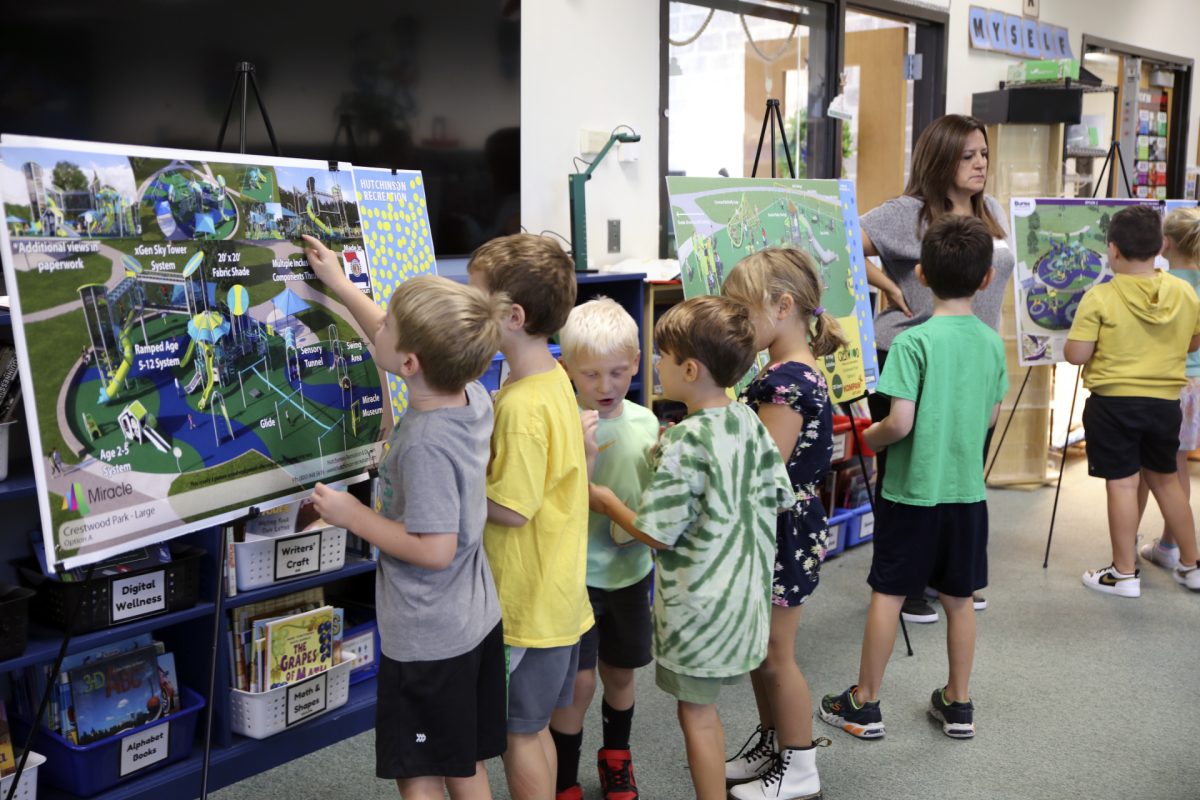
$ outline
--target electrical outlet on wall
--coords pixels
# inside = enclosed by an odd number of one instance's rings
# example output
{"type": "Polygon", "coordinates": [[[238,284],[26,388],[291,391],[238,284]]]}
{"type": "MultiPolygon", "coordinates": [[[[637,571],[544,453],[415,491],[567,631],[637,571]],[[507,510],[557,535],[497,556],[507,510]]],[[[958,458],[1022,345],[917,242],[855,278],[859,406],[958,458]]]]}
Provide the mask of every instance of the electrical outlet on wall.
{"type": "Polygon", "coordinates": [[[620,240],[620,219],[609,219],[607,229],[607,253],[618,253],[621,251],[620,240]]]}

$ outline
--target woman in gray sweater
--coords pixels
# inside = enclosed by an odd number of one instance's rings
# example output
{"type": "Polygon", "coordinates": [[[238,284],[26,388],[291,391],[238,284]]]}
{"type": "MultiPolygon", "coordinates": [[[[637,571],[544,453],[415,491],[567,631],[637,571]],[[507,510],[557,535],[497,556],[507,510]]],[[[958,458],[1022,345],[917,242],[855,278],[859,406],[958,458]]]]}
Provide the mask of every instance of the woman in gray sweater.
{"type": "MultiPolygon", "coordinates": [[[[921,134],[914,149],[909,179],[904,194],[880,205],[860,218],[865,256],[878,256],[884,268],[880,269],[867,261],[868,282],[885,296],[888,305],[875,316],[875,334],[881,371],[893,338],[901,331],[929,319],[933,310],[933,293],[918,281],[914,269],[919,259],[921,240],[927,227],[941,215],[954,214],[978,217],[994,238],[993,268],[996,273],[987,288],[976,295],[972,307],[978,318],[999,332],[1002,299],[1015,263],[1013,251],[1007,241],[1004,210],[994,198],[984,194],[988,165],[988,143],[984,125],[972,117],[950,114],[933,121],[921,134]]],[[[902,617],[911,622],[936,622],[938,612],[921,596],[906,599],[902,617]]],[[[887,416],[891,399],[874,393],[868,399],[872,417],[877,420],[887,416]]],[[[886,453],[877,455],[877,498],[885,470],[886,453]]],[[[986,607],[986,600],[976,595],[976,609],[986,607]]],[[[984,447],[984,458],[990,445],[990,430],[984,447]]]]}

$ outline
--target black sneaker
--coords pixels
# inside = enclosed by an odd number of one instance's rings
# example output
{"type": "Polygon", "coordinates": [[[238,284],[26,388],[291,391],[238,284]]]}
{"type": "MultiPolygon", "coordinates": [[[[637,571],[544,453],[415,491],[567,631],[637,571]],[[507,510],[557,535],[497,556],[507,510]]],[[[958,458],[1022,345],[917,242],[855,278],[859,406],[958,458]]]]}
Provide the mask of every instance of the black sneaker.
{"type": "Polygon", "coordinates": [[[962,702],[948,702],[945,696],[945,688],[933,691],[929,712],[931,716],[942,723],[943,732],[949,737],[959,739],[973,738],[975,734],[973,719],[974,707],[972,701],[962,702]]]}
{"type": "Polygon", "coordinates": [[[915,623],[936,623],[939,618],[937,610],[923,597],[906,597],[902,606],[901,616],[904,621],[915,623]]]}
{"type": "Polygon", "coordinates": [[[854,697],[855,685],[838,695],[826,695],[821,701],[819,711],[821,718],[828,723],[862,739],[875,739],[882,738],[885,732],[881,714],[879,701],[866,702],[859,704],[854,697]]]}

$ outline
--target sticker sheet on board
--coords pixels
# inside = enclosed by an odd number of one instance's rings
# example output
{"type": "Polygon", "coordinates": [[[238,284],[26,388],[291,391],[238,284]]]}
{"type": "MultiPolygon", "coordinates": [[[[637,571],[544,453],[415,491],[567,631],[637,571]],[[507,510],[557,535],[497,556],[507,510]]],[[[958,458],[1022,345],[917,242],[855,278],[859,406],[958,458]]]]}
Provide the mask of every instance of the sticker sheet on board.
{"type": "Polygon", "coordinates": [[[667,184],[685,297],[719,293],[727,274],[742,258],[768,247],[795,247],[806,251],[816,261],[824,287],[822,301],[827,311],[836,317],[851,344],[820,361],[834,403],[862,398],[875,384],[878,374],[873,323],[853,181],[817,180],[667,177],[667,184]]]}
{"type": "Polygon", "coordinates": [[[0,241],[18,351],[47,562],[72,567],[241,515],[252,505],[267,507],[305,493],[315,482],[356,478],[379,461],[391,404],[363,332],[346,309],[314,276],[300,247],[301,234],[317,236],[338,253],[350,279],[379,297],[404,278],[396,272],[373,288],[370,276],[394,261],[390,238],[378,238],[379,220],[409,215],[390,232],[428,231],[423,199],[406,208],[386,196],[361,203],[351,165],[285,159],[4,136],[0,140],[0,191],[7,220],[0,241]]]}

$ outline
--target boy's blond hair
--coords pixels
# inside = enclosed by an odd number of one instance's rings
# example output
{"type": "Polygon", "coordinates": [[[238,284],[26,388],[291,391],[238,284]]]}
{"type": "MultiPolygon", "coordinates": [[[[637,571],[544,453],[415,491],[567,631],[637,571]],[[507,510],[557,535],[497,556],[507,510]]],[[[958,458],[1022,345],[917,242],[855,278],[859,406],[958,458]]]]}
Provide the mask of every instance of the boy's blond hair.
{"type": "Polygon", "coordinates": [[[552,336],[560,330],[575,302],[577,289],[572,259],[554,239],[532,234],[514,234],[489,240],[475,251],[467,265],[468,274],[480,274],[490,291],[506,293],[513,304],[520,305],[525,313],[525,332],[532,336],[552,336]]]}
{"type": "Polygon", "coordinates": [[[504,294],[489,295],[473,287],[460,284],[446,278],[432,275],[422,275],[407,281],[395,290],[388,309],[397,330],[397,349],[416,354],[420,360],[421,370],[429,387],[444,392],[459,392],[468,383],[480,377],[486,370],[499,348],[504,320],[512,308],[504,294]]]}
{"type": "Polygon", "coordinates": [[[570,366],[576,364],[579,359],[589,355],[602,358],[619,355],[627,355],[634,360],[640,351],[638,325],[625,309],[612,299],[601,296],[574,307],[570,312],[559,336],[563,361],[570,366]]]}
{"type": "Polygon", "coordinates": [[[1164,235],[1172,240],[1179,251],[1187,260],[1193,263],[1200,264],[1200,208],[1175,208],[1165,218],[1163,228],[1164,235]]]}
{"type": "Polygon", "coordinates": [[[705,366],[717,384],[724,388],[732,387],[749,371],[756,355],[755,341],[756,335],[748,307],[740,302],[724,296],[700,296],[671,307],[655,324],[654,341],[660,351],[680,363],[689,358],[693,358],[705,366]]]}

